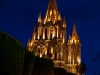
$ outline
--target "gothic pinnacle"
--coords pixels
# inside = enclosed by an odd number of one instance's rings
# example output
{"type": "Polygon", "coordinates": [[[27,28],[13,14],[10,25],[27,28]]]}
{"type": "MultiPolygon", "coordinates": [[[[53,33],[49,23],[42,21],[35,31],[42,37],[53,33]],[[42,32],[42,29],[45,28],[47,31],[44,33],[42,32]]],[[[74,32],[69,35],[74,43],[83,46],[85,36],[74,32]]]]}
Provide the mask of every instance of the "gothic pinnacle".
{"type": "Polygon", "coordinates": [[[45,20],[52,21],[56,20],[57,19],[58,11],[57,7],[56,0],[50,0],[49,3],[48,8],[46,12],[45,20]],[[55,16],[56,16],[56,17],[55,18],[55,16]]]}
{"type": "Polygon", "coordinates": [[[66,27],[66,18],[64,17],[63,23],[63,27],[66,27]]]}
{"type": "Polygon", "coordinates": [[[59,10],[58,19],[58,20],[62,20],[61,15],[59,10]]]}
{"type": "Polygon", "coordinates": [[[72,37],[74,37],[78,39],[78,35],[76,29],[76,23],[74,23],[72,34],[72,37]]]}
{"type": "Polygon", "coordinates": [[[38,18],[38,22],[42,22],[41,17],[41,11],[38,18]]]}

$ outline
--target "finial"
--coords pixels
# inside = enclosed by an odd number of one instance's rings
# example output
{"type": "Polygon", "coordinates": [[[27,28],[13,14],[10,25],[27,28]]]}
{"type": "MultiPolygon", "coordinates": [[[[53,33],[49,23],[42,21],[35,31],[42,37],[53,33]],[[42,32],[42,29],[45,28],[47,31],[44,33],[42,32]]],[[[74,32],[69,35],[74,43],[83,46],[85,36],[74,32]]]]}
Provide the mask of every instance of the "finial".
{"type": "Polygon", "coordinates": [[[42,22],[41,17],[41,11],[38,18],[38,22],[42,22]]]}
{"type": "Polygon", "coordinates": [[[64,15],[63,26],[64,27],[66,27],[66,19],[64,15]]]}

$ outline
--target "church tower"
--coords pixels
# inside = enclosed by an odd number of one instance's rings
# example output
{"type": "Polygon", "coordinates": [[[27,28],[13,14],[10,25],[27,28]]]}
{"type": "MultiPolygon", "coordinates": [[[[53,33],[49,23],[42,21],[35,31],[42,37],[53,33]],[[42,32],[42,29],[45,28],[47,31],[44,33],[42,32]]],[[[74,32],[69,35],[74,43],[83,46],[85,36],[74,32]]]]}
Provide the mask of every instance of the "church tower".
{"type": "Polygon", "coordinates": [[[74,23],[72,34],[72,36],[69,36],[68,43],[68,64],[66,64],[70,67],[68,68],[72,68],[67,70],[70,72],[74,72],[77,70],[75,69],[76,65],[82,64],[81,63],[81,44],[80,39],[77,33],[76,28],[76,23],[74,23]]]}
{"type": "Polygon", "coordinates": [[[66,18],[62,19],[61,15],[57,7],[56,0],[50,0],[49,3],[44,19],[42,19],[41,15],[41,11],[38,18],[38,22],[36,26],[34,28],[33,35],[32,33],[32,37],[31,41],[29,38],[27,45],[29,51],[34,52],[36,56],[43,57],[43,58],[52,59],[54,63],[55,68],[56,67],[60,67],[63,68],[67,70],[67,72],[71,72],[77,74],[76,69],[76,65],[80,64],[81,62],[81,44],[80,39],[77,33],[76,28],[76,24],[74,23],[72,34],[72,36],[69,36],[68,43],[65,42],[67,41],[66,38],[67,33],[66,31],[67,27],[66,22],[66,18]]]}

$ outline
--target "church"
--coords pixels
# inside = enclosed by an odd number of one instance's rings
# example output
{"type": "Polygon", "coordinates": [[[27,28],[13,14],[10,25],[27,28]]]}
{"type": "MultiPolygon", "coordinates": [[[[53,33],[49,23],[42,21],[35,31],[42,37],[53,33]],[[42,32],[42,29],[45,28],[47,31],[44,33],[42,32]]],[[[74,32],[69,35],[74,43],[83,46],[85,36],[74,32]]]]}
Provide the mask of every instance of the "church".
{"type": "Polygon", "coordinates": [[[39,14],[38,21],[37,25],[34,28],[32,37],[31,41],[29,38],[27,45],[28,51],[33,52],[34,52],[36,56],[38,56],[42,58],[45,58],[53,60],[54,64],[55,67],[59,67],[63,68],[68,72],[74,73],[78,75],[80,74],[77,71],[76,66],[79,65],[80,65],[81,61],[81,45],[80,38],[77,33],[76,27],[76,23],[73,24],[73,27],[72,34],[73,35],[69,36],[68,40],[66,40],[67,32],[66,18],[65,17],[62,19],[61,15],[57,7],[57,5],[56,0],[50,0],[49,3],[46,13],[46,14],[43,19],[41,16],[41,13],[39,14]]]}

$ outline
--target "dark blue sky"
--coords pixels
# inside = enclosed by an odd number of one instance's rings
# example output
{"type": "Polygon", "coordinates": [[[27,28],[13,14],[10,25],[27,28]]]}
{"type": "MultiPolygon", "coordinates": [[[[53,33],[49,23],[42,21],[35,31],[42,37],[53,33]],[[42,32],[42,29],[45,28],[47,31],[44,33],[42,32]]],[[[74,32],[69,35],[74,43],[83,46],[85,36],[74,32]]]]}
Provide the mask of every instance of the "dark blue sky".
{"type": "MultiPolygon", "coordinates": [[[[67,20],[67,37],[70,33],[71,35],[73,23],[76,22],[77,26],[77,31],[79,36],[80,36],[82,44],[82,60],[87,66],[87,70],[86,75],[93,75],[94,72],[99,73],[100,73],[100,31],[99,33],[100,25],[100,0],[57,0],[58,9],[60,10],[62,17],[66,16],[67,20]]],[[[42,17],[44,17],[45,13],[46,12],[49,1],[50,0],[0,0],[0,31],[2,31],[7,33],[19,40],[26,48],[27,43],[29,36],[31,39],[34,27],[37,23],[37,20],[40,10],[42,14],[42,17]]]]}

